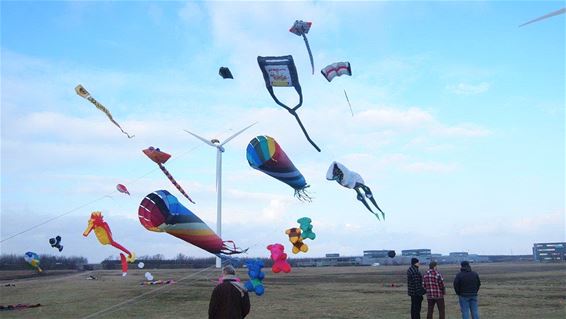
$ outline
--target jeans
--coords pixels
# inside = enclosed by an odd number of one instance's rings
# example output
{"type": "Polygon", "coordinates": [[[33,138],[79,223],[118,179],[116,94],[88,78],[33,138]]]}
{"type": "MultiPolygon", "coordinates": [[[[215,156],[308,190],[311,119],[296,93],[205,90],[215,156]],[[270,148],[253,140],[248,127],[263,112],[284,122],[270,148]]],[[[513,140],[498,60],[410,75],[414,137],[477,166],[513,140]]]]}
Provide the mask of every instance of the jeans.
{"type": "Polygon", "coordinates": [[[411,319],[420,319],[420,317],[421,305],[423,300],[423,296],[411,296],[411,319]]]}
{"type": "Polygon", "coordinates": [[[445,319],[445,307],[444,298],[440,298],[438,299],[428,299],[427,319],[433,319],[434,306],[436,304],[439,311],[439,319],[445,319]]]}
{"type": "Polygon", "coordinates": [[[470,311],[471,313],[471,318],[474,319],[478,319],[480,318],[478,308],[478,300],[477,296],[469,296],[471,297],[463,296],[459,296],[459,303],[462,315],[462,319],[470,319],[470,311]]]}

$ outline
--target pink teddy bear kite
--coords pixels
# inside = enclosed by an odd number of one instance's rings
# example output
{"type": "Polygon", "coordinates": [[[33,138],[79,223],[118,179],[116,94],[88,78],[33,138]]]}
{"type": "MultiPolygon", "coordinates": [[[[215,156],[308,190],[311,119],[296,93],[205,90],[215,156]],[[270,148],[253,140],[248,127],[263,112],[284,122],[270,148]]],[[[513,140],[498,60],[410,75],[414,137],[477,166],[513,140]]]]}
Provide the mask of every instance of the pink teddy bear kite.
{"type": "Polygon", "coordinates": [[[278,273],[281,271],[288,273],[291,271],[291,266],[286,260],[288,255],[284,253],[284,246],[278,243],[270,245],[266,248],[271,251],[271,258],[273,261],[272,270],[274,273],[278,273]]]}

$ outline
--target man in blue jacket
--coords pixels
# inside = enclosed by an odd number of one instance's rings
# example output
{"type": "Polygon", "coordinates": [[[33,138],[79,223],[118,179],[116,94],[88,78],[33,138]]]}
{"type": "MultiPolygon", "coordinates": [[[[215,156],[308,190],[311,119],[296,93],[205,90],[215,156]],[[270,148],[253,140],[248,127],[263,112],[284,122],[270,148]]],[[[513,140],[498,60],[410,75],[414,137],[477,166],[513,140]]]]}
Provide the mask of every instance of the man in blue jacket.
{"type": "Polygon", "coordinates": [[[479,276],[476,272],[472,271],[468,261],[462,261],[460,271],[456,276],[454,280],[453,286],[456,294],[459,298],[459,303],[463,319],[469,319],[471,311],[472,319],[479,319],[478,302],[478,292],[481,284],[479,276]]]}
{"type": "Polygon", "coordinates": [[[419,266],[419,260],[416,258],[412,258],[410,267],[407,271],[407,280],[408,294],[411,298],[411,319],[420,319],[421,306],[423,300],[423,296],[426,292],[423,286],[423,278],[418,268],[419,266]]]}

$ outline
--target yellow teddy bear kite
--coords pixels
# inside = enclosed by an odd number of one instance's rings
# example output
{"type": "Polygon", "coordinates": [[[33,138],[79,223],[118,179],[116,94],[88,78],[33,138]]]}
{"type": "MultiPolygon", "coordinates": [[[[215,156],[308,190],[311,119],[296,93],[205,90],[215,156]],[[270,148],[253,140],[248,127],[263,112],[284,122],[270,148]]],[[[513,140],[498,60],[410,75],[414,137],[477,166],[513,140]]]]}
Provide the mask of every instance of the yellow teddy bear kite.
{"type": "Polygon", "coordinates": [[[289,237],[290,242],[293,244],[292,252],[295,254],[299,253],[300,251],[305,253],[308,251],[308,247],[304,242],[303,244],[303,240],[301,237],[301,229],[299,228],[290,228],[285,231],[285,232],[289,237]]]}

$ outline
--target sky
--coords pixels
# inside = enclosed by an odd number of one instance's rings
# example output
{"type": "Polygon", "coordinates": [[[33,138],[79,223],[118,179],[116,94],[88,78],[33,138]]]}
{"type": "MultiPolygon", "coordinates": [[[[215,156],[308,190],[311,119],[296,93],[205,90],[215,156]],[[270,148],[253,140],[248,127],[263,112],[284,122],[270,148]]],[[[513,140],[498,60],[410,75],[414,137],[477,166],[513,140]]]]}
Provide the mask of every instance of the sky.
{"type": "MultiPolygon", "coordinates": [[[[298,226],[295,220],[306,215],[312,219],[317,239],[309,242],[309,253],[292,257],[318,257],[330,252],[359,257],[363,250],[429,248],[434,254],[461,251],[480,254],[530,254],[534,242],[565,241],[565,89],[565,14],[519,28],[520,24],[563,7],[563,2],[481,1],[325,2],[134,2],[49,2],[1,1],[1,253],[59,254],[47,241],[58,234],[63,238],[63,255],[82,255],[94,263],[119,253],[114,247],[100,245],[93,234],[83,237],[91,211],[102,211],[116,241],[140,256],[150,255],[207,257],[209,253],[169,235],[147,231],[138,220],[137,209],[144,196],[158,189],[167,190],[216,230],[215,150],[183,131],[189,130],[205,137],[223,139],[254,122],[258,123],[227,144],[223,159],[223,238],[250,250],[244,257],[268,257],[267,244],[282,243],[289,252],[292,247],[284,230],[298,226]],[[323,149],[319,154],[306,140],[294,118],[268,96],[256,56],[290,55],[294,56],[305,101],[298,112],[312,139],[323,149]],[[307,204],[294,198],[292,188],[248,166],[245,154],[246,145],[257,135],[273,136],[307,180],[313,201],[307,204]],[[363,177],[387,217],[380,222],[356,200],[356,193],[324,178],[331,161],[339,161],[363,177]],[[153,145],[172,155],[166,166],[197,204],[188,203],[142,150],[153,145]],[[129,139],[91,104],[73,91],[79,83],[111,111],[118,124],[136,137],[129,139]],[[313,21],[308,35],[316,70],[312,75],[304,40],[288,31],[295,20],[313,21]],[[324,66],[339,61],[350,61],[353,75],[338,77],[329,83],[319,72],[324,66]],[[235,79],[225,81],[217,74],[220,66],[230,67],[235,79]],[[116,192],[116,183],[126,184],[132,196],[116,192]],[[354,116],[345,100],[344,89],[348,93],[354,116]]],[[[276,88],[276,95],[291,106],[299,99],[292,88],[276,88]]]]}

